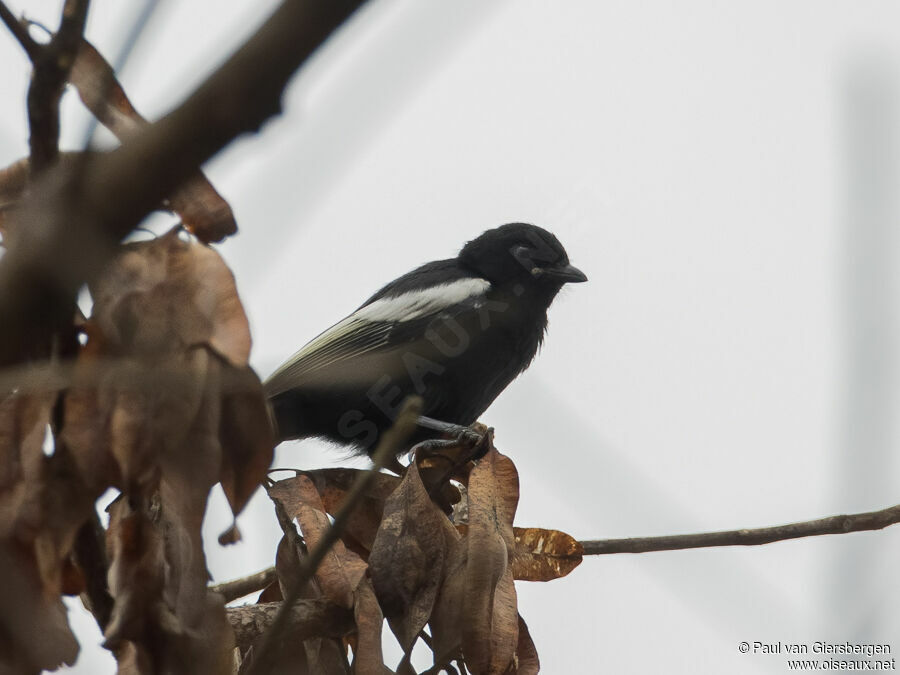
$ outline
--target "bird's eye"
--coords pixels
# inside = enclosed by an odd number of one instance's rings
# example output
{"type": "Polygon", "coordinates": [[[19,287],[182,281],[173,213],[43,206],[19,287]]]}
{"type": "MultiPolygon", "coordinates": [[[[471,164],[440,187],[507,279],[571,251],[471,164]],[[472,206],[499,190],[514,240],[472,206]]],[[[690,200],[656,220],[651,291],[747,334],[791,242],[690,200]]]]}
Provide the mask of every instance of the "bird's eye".
{"type": "Polygon", "coordinates": [[[529,248],[525,246],[520,245],[512,248],[510,252],[515,260],[531,271],[533,271],[534,264],[529,253],[531,252],[529,248]]]}
{"type": "Polygon", "coordinates": [[[530,271],[531,275],[536,278],[540,277],[544,274],[544,270],[542,268],[535,266],[530,271]]]}

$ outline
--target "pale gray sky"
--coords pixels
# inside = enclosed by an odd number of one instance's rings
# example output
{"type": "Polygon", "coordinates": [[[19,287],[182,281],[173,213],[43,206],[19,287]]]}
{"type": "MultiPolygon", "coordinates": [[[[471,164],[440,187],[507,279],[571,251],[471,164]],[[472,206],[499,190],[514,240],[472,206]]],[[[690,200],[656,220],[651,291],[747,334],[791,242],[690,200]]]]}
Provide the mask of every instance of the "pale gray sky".
{"type": "MultiPolygon", "coordinates": [[[[419,3],[414,0],[376,0],[293,82],[284,116],[227,149],[206,168],[237,214],[242,233],[220,248],[234,271],[255,335],[253,363],[263,377],[307,340],[349,312],[385,282],[424,261],[451,256],[468,238],[511,219],[535,222],[555,232],[591,282],[568,289],[552,308],[547,344],[529,372],[513,384],[482,418],[497,429],[496,445],[517,462],[522,488],[517,524],[560,528],[580,538],[648,535],[767,525],[892,505],[900,493],[896,409],[900,364],[892,337],[900,298],[896,269],[898,123],[900,75],[900,10],[893,2],[521,1],[419,3]]],[[[891,642],[900,651],[900,591],[895,574],[900,530],[741,548],[589,558],[567,578],[547,584],[518,584],[520,606],[547,672],[787,673],[786,657],[739,654],[741,640],[891,642]]],[[[275,2],[219,2],[161,3],[121,78],[137,107],[151,118],[166,112],[264,18],[275,2]]],[[[228,519],[222,496],[214,495],[207,525],[209,566],[218,581],[271,565],[279,532],[268,501],[258,496],[240,521],[244,542],[223,550],[214,541],[228,519]]],[[[0,163],[26,154],[24,93],[29,69],[10,38],[0,39],[0,163]]],[[[114,53],[139,2],[94,1],[87,35],[107,54],[114,53]]],[[[75,616],[86,646],[74,673],[109,672],[113,667],[89,621],[75,616]]],[[[306,441],[279,450],[278,466],[341,464],[341,456],[306,441]]],[[[87,120],[71,94],[65,102],[65,143],[77,148],[87,120]]],[[[51,24],[59,1],[9,2],[51,24]]]]}

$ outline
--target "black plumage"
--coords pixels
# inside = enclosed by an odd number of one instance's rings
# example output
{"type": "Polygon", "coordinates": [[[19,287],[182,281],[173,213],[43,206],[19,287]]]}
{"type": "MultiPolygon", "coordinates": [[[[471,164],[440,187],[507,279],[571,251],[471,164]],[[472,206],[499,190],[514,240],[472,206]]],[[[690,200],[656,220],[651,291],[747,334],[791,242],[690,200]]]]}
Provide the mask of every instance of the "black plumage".
{"type": "MultiPolygon", "coordinates": [[[[585,274],[570,265],[566,251],[553,234],[532,224],[514,223],[489,230],[465,245],[456,258],[428,263],[387,284],[352,314],[310,342],[281,367],[265,383],[281,440],[319,436],[364,452],[370,452],[408,394],[418,394],[424,401],[423,415],[463,426],[472,424],[510,382],[530,365],[544,337],[549,306],[565,283],[586,281],[585,274]]],[[[414,441],[434,436],[436,432],[423,429],[414,441]]]]}

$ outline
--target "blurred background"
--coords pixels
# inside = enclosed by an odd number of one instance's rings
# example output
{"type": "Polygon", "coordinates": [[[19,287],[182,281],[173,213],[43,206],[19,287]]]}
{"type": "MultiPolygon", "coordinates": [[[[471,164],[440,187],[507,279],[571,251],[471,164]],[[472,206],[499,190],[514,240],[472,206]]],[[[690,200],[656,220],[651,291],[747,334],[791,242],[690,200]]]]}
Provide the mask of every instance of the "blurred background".
{"type": "MultiPolygon", "coordinates": [[[[900,202],[900,6],[886,1],[582,1],[373,0],[291,82],[282,116],[229,146],[205,167],[235,211],[242,231],[219,249],[235,273],[255,339],[253,364],[263,378],[309,339],[351,311],[383,283],[425,261],[453,256],[465,241],[496,225],[517,219],[554,231],[591,282],[567,289],[551,310],[548,341],[534,365],[499,398],[482,420],[496,428],[496,446],[517,463],[522,489],[516,525],[559,528],[581,539],[670,534],[771,525],[890,506],[900,500],[898,400],[900,396],[900,202]]],[[[747,547],[590,557],[568,577],[548,584],[518,583],[519,604],[547,673],[783,673],[788,657],[739,653],[740,641],[889,643],[900,652],[899,529],[747,547]]],[[[172,108],[267,17],[276,2],[94,0],[86,35],[114,63],[136,108],[153,120],[172,108]]],[[[214,540],[231,519],[217,488],[206,519],[208,565],[217,582],[271,566],[280,532],[268,499],[258,494],[240,519],[243,542],[223,549],[214,540]]],[[[25,95],[30,67],[13,39],[0,34],[0,166],[27,154],[25,95]]],[[[74,599],[69,612],[84,649],[72,673],[115,672],[93,620],[74,599]]],[[[320,443],[302,442],[280,447],[275,466],[311,468],[349,463],[320,443]]],[[[63,103],[63,147],[80,150],[90,135],[90,120],[71,91],[63,103]]],[[[12,9],[55,28],[61,0],[9,0],[12,9]]],[[[175,221],[160,214],[147,223],[161,233],[175,221]]],[[[401,654],[388,633],[386,652],[395,664],[401,654]]],[[[112,138],[98,131],[94,144],[109,147],[112,138]]]]}

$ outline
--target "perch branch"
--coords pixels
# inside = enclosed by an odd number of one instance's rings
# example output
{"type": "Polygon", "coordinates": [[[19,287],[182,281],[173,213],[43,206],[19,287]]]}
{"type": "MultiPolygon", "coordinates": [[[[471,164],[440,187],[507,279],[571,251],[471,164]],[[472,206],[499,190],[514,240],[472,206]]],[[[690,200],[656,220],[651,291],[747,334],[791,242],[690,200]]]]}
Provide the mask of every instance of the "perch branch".
{"type": "Polygon", "coordinates": [[[877,511],[835,516],[777,526],[753,529],[744,529],[692,534],[581,541],[585,555],[599,555],[619,553],[640,553],[656,551],[725,546],[752,546],[805,537],[863,531],[878,530],[900,522],[900,504],[877,511]]]}
{"type": "MultiPolygon", "coordinates": [[[[292,640],[300,641],[313,637],[326,637],[337,638],[342,637],[355,629],[352,610],[345,609],[322,599],[296,601],[286,616],[286,627],[292,640]]],[[[226,608],[227,617],[235,634],[237,645],[244,653],[256,639],[270,629],[283,604],[278,602],[226,608]]]]}
{"type": "Polygon", "coordinates": [[[259,655],[250,667],[248,675],[264,673],[276,651],[273,647],[280,643],[289,627],[289,616],[308,580],[312,578],[325,556],[340,537],[357,505],[365,495],[375,478],[388,461],[396,456],[416,428],[416,423],[421,411],[421,399],[410,397],[405,402],[392,427],[383,434],[372,457],[373,465],[371,469],[359,475],[348,493],[341,507],[335,515],[332,523],[316,547],[300,561],[298,573],[268,630],[262,635],[260,644],[254,648],[259,655]]]}
{"type": "MultiPolygon", "coordinates": [[[[771,527],[679,535],[592,540],[578,542],[584,547],[584,555],[601,555],[623,553],[641,553],[658,551],[727,546],[742,546],[759,545],[805,537],[878,530],[900,522],[900,504],[878,511],[841,515],[771,527]]],[[[263,571],[228,583],[252,585],[252,581],[275,573],[275,568],[271,567],[263,571]]],[[[265,586],[259,586],[248,591],[260,590],[265,586]]]]}
{"type": "Polygon", "coordinates": [[[223,596],[226,603],[232,602],[232,601],[263,589],[270,585],[277,577],[274,566],[270,568],[242,578],[210,586],[209,590],[223,596]]]}

